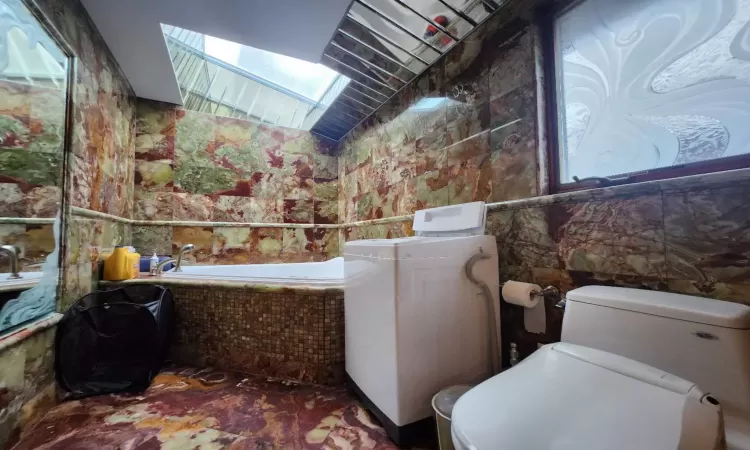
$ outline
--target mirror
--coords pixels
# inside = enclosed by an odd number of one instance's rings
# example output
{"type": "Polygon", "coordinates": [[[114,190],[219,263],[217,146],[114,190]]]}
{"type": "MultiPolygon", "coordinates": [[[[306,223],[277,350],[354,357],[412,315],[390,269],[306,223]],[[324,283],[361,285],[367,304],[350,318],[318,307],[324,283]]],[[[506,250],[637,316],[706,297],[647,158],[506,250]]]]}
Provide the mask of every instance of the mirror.
{"type": "Polygon", "coordinates": [[[0,334],[29,321],[54,311],[60,271],[60,219],[63,202],[63,173],[65,149],[66,111],[70,57],[47,32],[45,28],[21,0],[0,0],[0,247],[0,334]]]}

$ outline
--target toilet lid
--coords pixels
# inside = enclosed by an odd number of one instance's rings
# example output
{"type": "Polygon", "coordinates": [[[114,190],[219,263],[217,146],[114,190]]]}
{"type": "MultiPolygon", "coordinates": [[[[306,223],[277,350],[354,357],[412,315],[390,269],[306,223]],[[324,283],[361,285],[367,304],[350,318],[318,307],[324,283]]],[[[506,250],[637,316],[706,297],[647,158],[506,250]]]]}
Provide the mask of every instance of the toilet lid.
{"type": "Polygon", "coordinates": [[[709,449],[723,436],[720,409],[692,383],[660,370],[617,355],[571,344],[559,343],[543,347],[517,366],[484,382],[462,396],[453,409],[452,421],[453,437],[458,449],[553,449],[557,450],[604,449],[616,450],[649,449],[677,449],[681,443],[690,442],[709,449]]]}

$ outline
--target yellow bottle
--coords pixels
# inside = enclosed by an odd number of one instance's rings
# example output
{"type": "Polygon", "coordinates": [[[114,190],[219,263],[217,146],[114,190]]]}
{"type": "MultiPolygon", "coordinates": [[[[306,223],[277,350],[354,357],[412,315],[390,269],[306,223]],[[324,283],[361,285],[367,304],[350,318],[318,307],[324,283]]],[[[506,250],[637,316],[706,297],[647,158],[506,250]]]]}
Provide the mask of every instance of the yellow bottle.
{"type": "Polygon", "coordinates": [[[114,250],[110,256],[105,260],[103,278],[108,281],[120,281],[139,277],[140,254],[129,251],[128,247],[118,246],[114,250]]]}

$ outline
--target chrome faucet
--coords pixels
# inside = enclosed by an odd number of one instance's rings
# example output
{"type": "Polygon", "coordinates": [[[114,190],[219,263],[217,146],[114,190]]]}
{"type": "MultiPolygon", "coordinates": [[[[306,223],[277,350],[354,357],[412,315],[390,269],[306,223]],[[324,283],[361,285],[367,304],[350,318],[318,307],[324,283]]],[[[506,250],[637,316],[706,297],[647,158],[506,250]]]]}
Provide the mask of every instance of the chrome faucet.
{"type": "Polygon", "coordinates": [[[182,272],[181,266],[182,260],[184,254],[192,252],[194,249],[194,244],[187,244],[182,247],[178,253],[177,259],[170,258],[161,262],[157,264],[155,272],[155,276],[159,276],[163,273],[163,268],[168,264],[175,263],[175,267],[172,272],[182,272]]]}
{"type": "Polygon", "coordinates": [[[180,272],[182,271],[181,267],[182,259],[184,254],[187,253],[193,252],[193,251],[195,247],[193,244],[187,244],[182,247],[178,253],[178,254],[175,266],[174,272],[180,272]]]}
{"type": "Polygon", "coordinates": [[[176,259],[170,258],[163,261],[162,261],[156,265],[154,272],[152,276],[159,276],[162,274],[164,266],[171,263],[176,263],[176,259]]]}
{"type": "Polygon", "coordinates": [[[7,254],[10,262],[10,279],[18,279],[22,278],[19,272],[19,252],[18,248],[12,245],[4,245],[0,247],[0,255],[7,254]]]}

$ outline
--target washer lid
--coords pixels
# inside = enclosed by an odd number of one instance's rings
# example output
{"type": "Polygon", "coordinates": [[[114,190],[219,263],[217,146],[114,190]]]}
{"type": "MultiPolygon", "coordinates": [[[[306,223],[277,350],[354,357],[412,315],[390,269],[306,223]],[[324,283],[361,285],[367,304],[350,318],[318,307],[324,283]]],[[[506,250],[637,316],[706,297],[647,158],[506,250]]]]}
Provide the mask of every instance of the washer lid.
{"type": "Polygon", "coordinates": [[[485,230],[486,210],[484,202],[473,202],[416,211],[412,227],[417,236],[468,236],[483,235],[485,230]]]}
{"type": "Polygon", "coordinates": [[[723,436],[720,407],[711,403],[694,384],[657,369],[617,355],[561,342],[543,347],[517,366],[490,379],[464,394],[453,408],[453,438],[466,449],[553,449],[557,450],[604,449],[614,450],[651,449],[677,449],[681,443],[689,442],[705,446],[680,448],[712,448],[723,436]]]}

